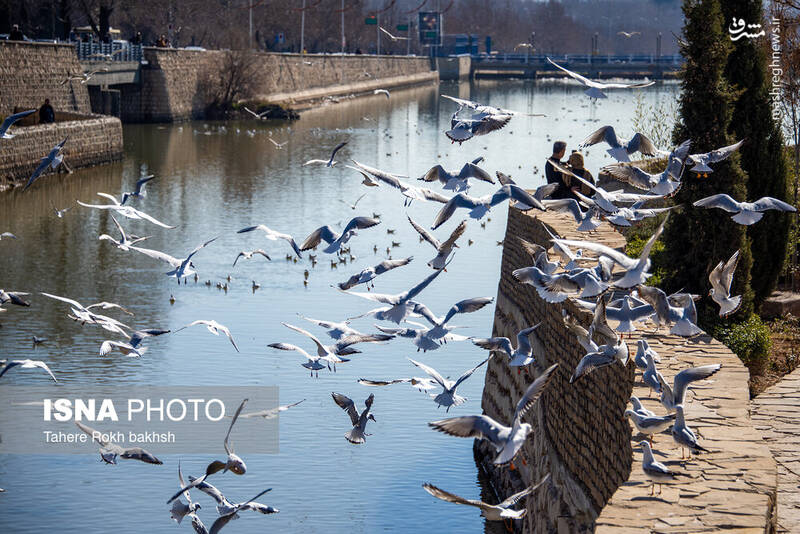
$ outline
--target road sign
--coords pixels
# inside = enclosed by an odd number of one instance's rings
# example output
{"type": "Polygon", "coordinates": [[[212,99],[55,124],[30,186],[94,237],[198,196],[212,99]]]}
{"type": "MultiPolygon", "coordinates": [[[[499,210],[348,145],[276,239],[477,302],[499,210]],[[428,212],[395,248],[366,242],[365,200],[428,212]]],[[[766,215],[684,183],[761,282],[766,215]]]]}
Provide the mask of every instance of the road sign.
{"type": "Polygon", "coordinates": [[[365,24],[368,25],[376,25],[378,24],[377,19],[377,17],[373,15],[374,16],[368,16],[365,20],[365,24]]]}
{"type": "Polygon", "coordinates": [[[419,12],[419,36],[420,44],[437,46],[441,45],[441,14],[438,12],[419,12]]]}
{"type": "Polygon", "coordinates": [[[395,28],[399,31],[408,31],[409,27],[408,24],[398,24],[395,28]]]}

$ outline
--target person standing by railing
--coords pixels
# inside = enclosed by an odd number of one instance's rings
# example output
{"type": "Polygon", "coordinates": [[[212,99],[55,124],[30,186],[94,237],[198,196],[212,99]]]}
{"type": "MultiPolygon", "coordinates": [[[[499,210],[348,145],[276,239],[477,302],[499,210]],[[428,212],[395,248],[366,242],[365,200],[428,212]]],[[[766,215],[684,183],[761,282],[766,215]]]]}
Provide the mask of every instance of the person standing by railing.
{"type": "Polygon", "coordinates": [[[9,35],[9,40],[19,41],[23,41],[25,40],[23,32],[20,29],[18,24],[14,24],[9,35]]]}

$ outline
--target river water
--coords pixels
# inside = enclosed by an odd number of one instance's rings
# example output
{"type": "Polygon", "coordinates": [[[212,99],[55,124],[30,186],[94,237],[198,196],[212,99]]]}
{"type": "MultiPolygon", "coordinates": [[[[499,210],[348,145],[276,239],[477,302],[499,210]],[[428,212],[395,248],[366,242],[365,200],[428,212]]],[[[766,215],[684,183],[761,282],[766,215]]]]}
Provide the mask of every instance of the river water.
{"type": "MultiPolygon", "coordinates": [[[[309,111],[298,122],[195,122],[171,125],[125,125],[125,159],[120,163],[44,177],[31,191],[0,194],[0,231],[10,231],[20,238],[0,241],[0,288],[31,292],[31,308],[12,307],[0,316],[0,358],[45,360],[63,385],[166,386],[278,386],[282,404],[306,400],[280,416],[280,453],[247,455],[248,474],[238,477],[228,473],[211,480],[232,500],[245,500],[268,486],[274,489],[260,500],[281,509],[269,517],[247,511],[224,532],[463,532],[504,531],[484,524],[477,509],[437,501],[420,488],[426,481],[468,498],[488,497],[472,458],[472,441],[432,432],[425,423],[447,416],[431,399],[404,384],[372,389],[357,384],[357,378],[390,379],[422,374],[405,359],[415,358],[454,378],[488,355],[468,342],[449,344],[436,351],[418,354],[408,338],[381,345],[362,345],[352,361],[310,379],[299,354],[268,349],[267,344],[284,340],[312,350],[308,340],[280,325],[282,321],[299,325],[326,339],[325,333],[296,314],[336,321],[373,309],[375,303],[339,293],[329,286],[387,258],[415,257],[412,263],[376,279],[375,291],[399,294],[431,272],[425,263],[436,254],[408,225],[405,213],[429,227],[440,204],[415,202],[407,209],[398,190],[363,187],[359,175],[340,165],[330,168],[300,165],[310,158],[326,158],[337,142],[348,141],[336,159],[352,159],[415,179],[436,162],[453,169],[481,155],[484,169],[505,171],[525,187],[540,186],[553,139],[564,139],[572,149],[595,128],[608,123],[630,136],[635,93],[612,92],[609,99],[593,105],[577,86],[560,82],[483,81],[475,84],[442,84],[439,92],[523,112],[548,114],[546,118],[516,116],[504,130],[454,146],[443,136],[455,107],[431,87],[393,91],[389,101],[382,94],[309,111]],[[76,206],[75,201],[106,203],[95,193],[130,191],[141,171],[154,174],[147,196],[133,205],[177,228],[171,231],[140,221],[120,220],[129,233],[153,236],[142,245],[180,257],[205,240],[218,235],[219,239],[194,257],[201,281],[179,286],[165,275],[166,265],[138,253],[121,251],[97,238],[102,232],[117,236],[109,213],[76,206]],[[108,313],[135,327],[176,329],[196,319],[214,319],[230,328],[242,352],[237,353],[224,337],[213,337],[201,326],[153,339],[142,359],[97,355],[101,341],[115,338],[100,328],[80,325],[65,317],[68,306],[35,294],[42,291],[70,297],[84,304],[105,300],[125,305],[136,317],[108,313]],[[360,232],[350,243],[356,260],[332,269],[329,257],[320,251],[314,268],[307,259],[287,262],[288,244],[264,240],[262,233],[236,234],[237,229],[260,223],[302,239],[319,226],[379,212],[382,224],[360,232]],[[369,422],[367,444],[355,447],[343,439],[349,417],[330,400],[332,390],[351,396],[361,408],[368,393],[375,393],[376,423],[369,422]],[[266,249],[273,261],[258,257],[231,265],[239,250],[266,249]],[[59,219],[51,208],[74,207],[59,219]],[[214,287],[231,275],[227,292],[214,287]],[[33,334],[50,340],[33,348],[33,334]],[[354,211],[341,201],[353,202],[366,192],[354,211]]],[[[180,459],[185,474],[201,474],[209,456],[158,455],[165,463],[160,467],[126,460],[113,467],[102,462],[90,444],[83,455],[0,455],[0,533],[176,532],[165,501],[177,488],[176,465],[180,459]]],[[[507,208],[503,203],[481,222],[471,221],[452,266],[418,297],[440,316],[458,299],[496,294],[507,208]]],[[[465,336],[489,337],[494,305],[453,319],[465,336]]],[[[450,410],[449,416],[479,413],[484,371],[479,370],[458,389],[470,401],[450,410]]],[[[0,379],[0,384],[58,387],[40,370],[13,370],[0,379]]],[[[679,86],[666,82],[641,91],[644,105],[675,101],[679,86]]],[[[610,161],[601,147],[591,147],[585,161],[592,172],[610,161]]],[[[215,516],[212,500],[197,492],[201,518],[209,528],[215,516]]],[[[458,214],[435,233],[443,240],[465,215],[458,214]]],[[[352,325],[362,331],[374,331],[372,319],[358,319],[352,325]]],[[[490,194],[491,185],[478,182],[471,194],[490,194]]]]}

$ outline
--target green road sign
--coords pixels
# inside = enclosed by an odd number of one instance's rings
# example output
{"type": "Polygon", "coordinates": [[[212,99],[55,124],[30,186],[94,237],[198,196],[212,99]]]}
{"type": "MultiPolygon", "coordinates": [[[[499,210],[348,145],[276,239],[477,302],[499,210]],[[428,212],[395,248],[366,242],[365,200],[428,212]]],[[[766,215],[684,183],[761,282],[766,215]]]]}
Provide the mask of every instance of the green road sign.
{"type": "Polygon", "coordinates": [[[368,25],[376,25],[378,24],[377,19],[375,16],[370,16],[365,19],[365,24],[368,25]]]}
{"type": "Polygon", "coordinates": [[[396,26],[396,29],[399,31],[408,31],[409,27],[408,28],[408,24],[400,24],[396,26]]]}

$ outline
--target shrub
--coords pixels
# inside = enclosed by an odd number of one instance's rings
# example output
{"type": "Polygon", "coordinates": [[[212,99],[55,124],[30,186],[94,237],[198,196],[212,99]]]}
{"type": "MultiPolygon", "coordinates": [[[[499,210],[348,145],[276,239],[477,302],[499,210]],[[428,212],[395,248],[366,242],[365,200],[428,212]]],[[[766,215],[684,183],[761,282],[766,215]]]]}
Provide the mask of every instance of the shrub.
{"type": "Polygon", "coordinates": [[[735,353],[749,369],[752,375],[761,375],[765,370],[768,362],[771,345],[770,329],[756,314],[752,314],[743,322],[728,324],[720,322],[710,328],[712,335],[735,353]]]}

